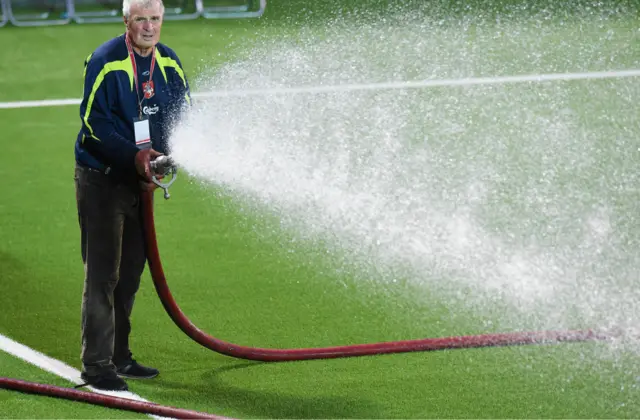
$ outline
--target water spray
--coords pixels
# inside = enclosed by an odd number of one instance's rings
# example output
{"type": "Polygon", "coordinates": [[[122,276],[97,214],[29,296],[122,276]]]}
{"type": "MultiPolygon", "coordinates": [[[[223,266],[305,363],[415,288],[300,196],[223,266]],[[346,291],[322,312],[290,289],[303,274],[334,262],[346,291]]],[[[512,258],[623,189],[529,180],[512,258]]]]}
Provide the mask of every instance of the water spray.
{"type": "MultiPolygon", "coordinates": [[[[280,227],[296,233],[304,240],[326,239],[332,252],[356,270],[363,281],[395,282],[395,271],[454,306],[487,311],[505,303],[505,328],[519,332],[315,348],[277,350],[246,347],[218,339],[197,328],[178,307],[168,287],[157,247],[150,196],[143,198],[149,265],[155,287],[169,315],[182,331],[203,346],[228,356],[263,361],[286,361],[493,346],[613,340],[627,335],[614,327],[633,327],[636,312],[631,304],[621,310],[614,302],[634,302],[636,292],[620,296],[618,286],[634,279],[634,263],[612,266],[608,257],[626,249],[616,241],[618,210],[608,199],[612,189],[595,186],[586,195],[578,181],[600,178],[603,169],[595,164],[607,153],[600,138],[611,139],[617,150],[627,150],[634,141],[616,128],[635,125],[635,113],[620,115],[614,124],[598,109],[573,107],[575,103],[586,103],[603,85],[591,84],[581,91],[582,75],[546,77],[525,76],[521,73],[582,71],[608,48],[584,43],[583,32],[563,33],[563,43],[549,45],[557,28],[542,21],[532,25],[518,20],[474,26],[473,20],[441,21],[411,11],[369,20],[328,25],[320,37],[315,29],[291,38],[268,39],[254,47],[244,60],[232,60],[204,78],[201,90],[215,93],[203,99],[178,124],[171,138],[172,156],[190,176],[227,190],[246,207],[276,216],[280,227]],[[610,123],[593,127],[583,122],[595,113],[610,123]],[[570,63],[553,60],[580,51],[570,63]],[[526,327],[521,324],[523,315],[535,325],[526,327]],[[518,76],[476,77],[509,74],[518,76]]],[[[606,181],[620,186],[634,185],[637,174],[625,165],[606,181]]],[[[629,95],[618,96],[622,109],[630,109],[635,85],[621,79],[608,81],[606,87],[621,85],[629,95]]],[[[611,200],[626,199],[624,187],[611,200]]]]}
{"type": "Polygon", "coordinates": [[[182,311],[171,294],[163,269],[156,236],[153,208],[153,198],[151,193],[145,192],[142,199],[148,263],[156,291],[167,313],[178,327],[188,336],[200,345],[220,354],[241,359],[266,362],[279,362],[380,355],[394,353],[425,352],[429,351],[509,346],[533,344],[553,344],[570,342],[608,341],[621,337],[623,333],[618,330],[599,330],[593,329],[557,331],[532,331],[433,338],[393,341],[377,343],[317,348],[277,349],[250,347],[235,344],[213,337],[196,326],[182,311]]]}
{"type": "MultiPolygon", "coordinates": [[[[183,312],[171,294],[162,265],[156,236],[153,205],[153,192],[142,192],[142,199],[147,250],[147,259],[156,291],[167,313],[176,325],[189,337],[202,346],[220,354],[235,358],[263,362],[280,362],[370,356],[397,353],[424,352],[491,347],[610,341],[623,338],[628,334],[620,329],[598,329],[543,331],[529,331],[443,337],[326,347],[289,349],[274,349],[243,346],[219,339],[208,334],[196,326],[183,312]]],[[[0,389],[6,389],[33,394],[54,397],[112,408],[179,419],[229,419],[222,416],[147,402],[142,402],[110,395],[104,395],[68,388],[10,378],[0,377],[0,389]]],[[[152,179],[164,192],[165,199],[169,198],[168,189],[176,179],[177,166],[170,156],[162,156],[150,163],[156,175],[152,179]],[[158,180],[169,175],[173,176],[169,182],[163,183],[158,180]]]]}

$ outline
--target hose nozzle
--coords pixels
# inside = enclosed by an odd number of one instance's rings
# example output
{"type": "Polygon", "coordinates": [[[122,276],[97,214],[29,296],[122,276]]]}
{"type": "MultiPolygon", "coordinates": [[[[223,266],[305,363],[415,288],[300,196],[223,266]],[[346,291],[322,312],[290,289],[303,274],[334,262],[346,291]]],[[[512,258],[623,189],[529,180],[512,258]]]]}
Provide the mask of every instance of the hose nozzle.
{"type": "Polygon", "coordinates": [[[164,198],[169,200],[170,196],[168,189],[176,179],[177,175],[177,168],[174,161],[170,156],[163,155],[150,162],[150,166],[153,173],[152,180],[155,184],[164,190],[164,198]],[[160,182],[157,177],[158,176],[162,178],[170,176],[171,174],[171,179],[165,183],[160,182]]]}
{"type": "Polygon", "coordinates": [[[150,163],[152,169],[154,174],[164,176],[169,174],[175,165],[173,159],[169,156],[161,155],[150,163]]]}

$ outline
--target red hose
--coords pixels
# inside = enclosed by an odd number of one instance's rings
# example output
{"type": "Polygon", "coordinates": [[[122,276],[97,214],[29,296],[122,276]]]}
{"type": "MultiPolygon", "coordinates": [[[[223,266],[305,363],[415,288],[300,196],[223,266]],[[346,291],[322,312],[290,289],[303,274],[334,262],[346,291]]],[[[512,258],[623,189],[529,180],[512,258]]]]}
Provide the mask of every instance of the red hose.
{"type": "Polygon", "coordinates": [[[166,406],[161,405],[149,402],[144,402],[112,396],[105,395],[69,388],[31,382],[15,379],[0,377],[0,388],[9,389],[26,393],[36,394],[55,397],[113,408],[147,414],[152,414],[164,417],[180,419],[226,419],[225,417],[217,416],[206,413],[166,406]]]}
{"type": "MultiPolygon", "coordinates": [[[[155,288],[166,311],[178,327],[187,335],[201,345],[214,351],[231,357],[259,361],[292,361],[349,357],[437,350],[570,342],[601,341],[618,337],[620,333],[589,330],[518,332],[422,339],[319,348],[279,349],[256,348],[237,345],[213,337],[202,331],[187,318],[176,303],[168,287],[160,259],[155,230],[152,193],[143,193],[144,218],[148,261],[155,288]]],[[[109,407],[166,417],[198,419],[225,419],[225,417],[160,405],[154,403],[137,401],[72,389],[0,377],[0,388],[10,389],[23,392],[57,397],[109,407]]]]}
{"type": "Polygon", "coordinates": [[[165,309],[176,325],[187,335],[199,344],[216,352],[236,358],[260,361],[291,361],[350,357],[397,353],[454,349],[552,343],[606,340],[614,337],[613,333],[599,332],[592,330],[516,332],[492,334],[435,338],[318,348],[281,349],[256,348],[237,345],[212,337],[193,324],[180,309],[169,290],[159,254],[155,229],[152,193],[143,193],[144,218],[148,263],[156,290],[165,309]]]}

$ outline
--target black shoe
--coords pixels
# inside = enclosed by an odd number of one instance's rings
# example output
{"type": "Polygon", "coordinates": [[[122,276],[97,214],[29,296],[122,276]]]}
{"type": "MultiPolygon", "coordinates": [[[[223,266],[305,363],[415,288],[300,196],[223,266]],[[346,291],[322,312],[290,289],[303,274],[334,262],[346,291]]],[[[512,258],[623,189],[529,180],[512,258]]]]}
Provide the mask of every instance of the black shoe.
{"type": "Polygon", "coordinates": [[[128,384],[118,376],[114,370],[106,370],[96,375],[89,375],[85,372],[81,372],[81,379],[87,383],[84,385],[89,385],[96,389],[108,391],[128,391],[128,384]]]}
{"type": "Polygon", "coordinates": [[[157,369],[140,365],[134,360],[132,359],[127,362],[116,366],[116,371],[119,376],[128,378],[137,379],[150,379],[155,377],[160,373],[157,369]]]}

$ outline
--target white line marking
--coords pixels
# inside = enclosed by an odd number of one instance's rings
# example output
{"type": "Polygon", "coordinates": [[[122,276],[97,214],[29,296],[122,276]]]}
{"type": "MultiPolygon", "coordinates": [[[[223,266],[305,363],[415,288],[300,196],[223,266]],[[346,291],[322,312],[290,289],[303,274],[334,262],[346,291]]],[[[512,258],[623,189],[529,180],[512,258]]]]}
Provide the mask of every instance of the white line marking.
{"type": "MultiPolygon", "coordinates": [[[[319,86],[286,87],[276,88],[252,89],[222,90],[207,92],[199,92],[193,93],[192,97],[219,97],[248,96],[278,94],[322,93],[344,91],[383,90],[396,89],[413,89],[435,87],[467,86],[497,84],[533,82],[562,81],[595,79],[623,78],[640,76],[640,69],[630,70],[574,73],[539,74],[473,78],[406,81],[356,84],[350,84],[319,86]]],[[[64,99],[6,102],[0,102],[0,109],[7,109],[79,105],[82,99],[64,99]]]]}
{"type": "MultiPolygon", "coordinates": [[[[0,333],[0,349],[37,367],[56,375],[77,385],[85,383],[80,377],[80,371],[56,359],[50,357],[5,336],[0,333]]],[[[88,386],[86,388],[92,391],[100,394],[130,399],[142,402],[150,402],[136,394],[128,391],[104,391],[88,386]]],[[[164,419],[166,418],[154,415],[148,415],[155,419],[164,419]]]]}
{"type": "Polygon", "coordinates": [[[0,109],[32,108],[39,107],[49,107],[71,105],[79,105],[82,101],[79,99],[55,99],[53,100],[42,100],[28,101],[6,102],[0,102],[0,109]]]}
{"type": "Polygon", "coordinates": [[[531,82],[558,81],[633,77],[640,76],[640,70],[625,70],[623,71],[615,71],[584,73],[567,73],[523,75],[475,78],[445,79],[388,82],[361,84],[350,84],[285,88],[275,88],[217,91],[203,93],[198,96],[204,97],[239,96],[293,93],[322,93],[342,91],[382,90],[399,89],[412,89],[436,87],[466,86],[496,84],[531,82]]]}

